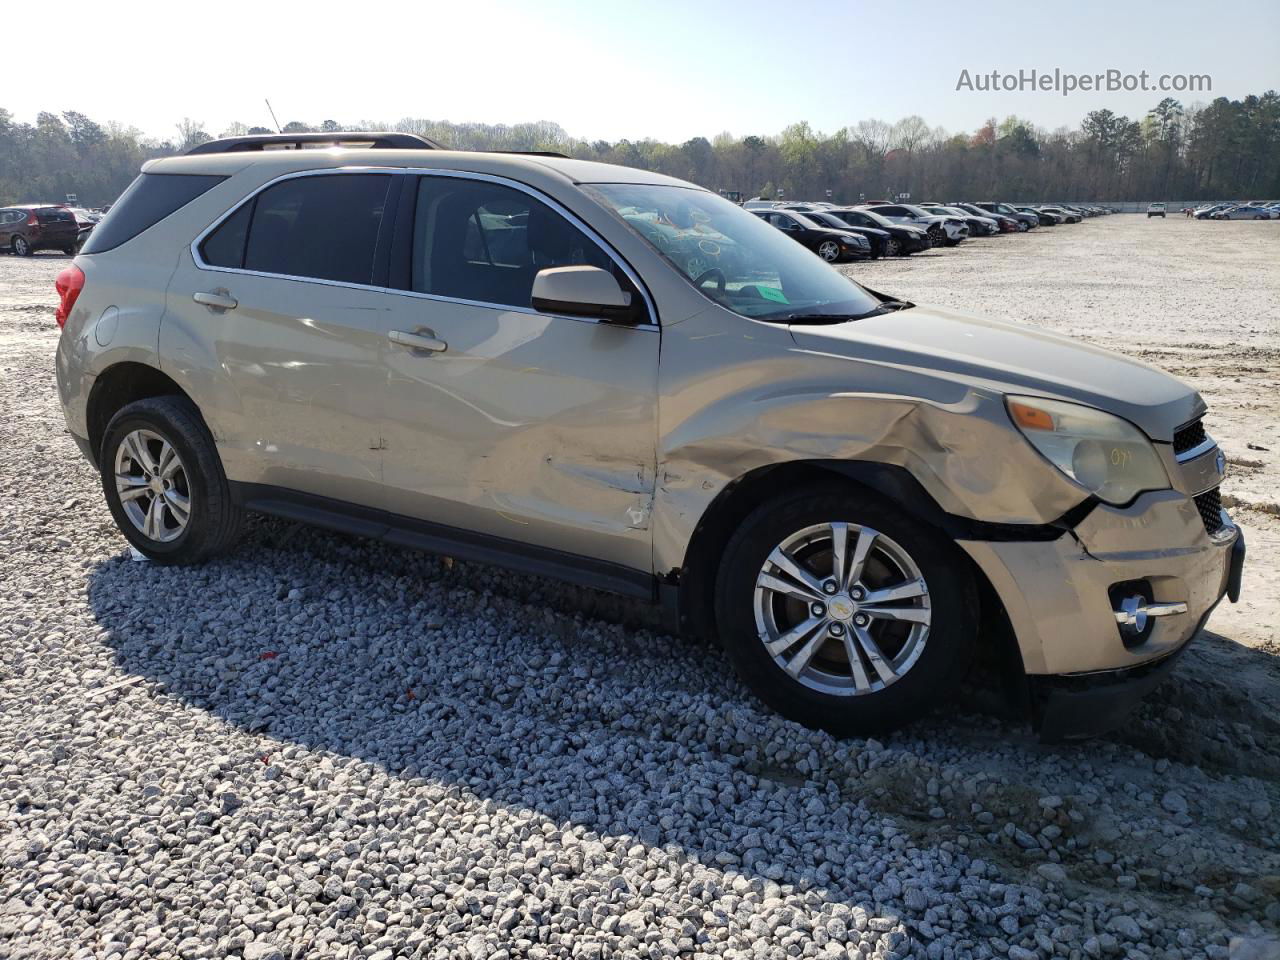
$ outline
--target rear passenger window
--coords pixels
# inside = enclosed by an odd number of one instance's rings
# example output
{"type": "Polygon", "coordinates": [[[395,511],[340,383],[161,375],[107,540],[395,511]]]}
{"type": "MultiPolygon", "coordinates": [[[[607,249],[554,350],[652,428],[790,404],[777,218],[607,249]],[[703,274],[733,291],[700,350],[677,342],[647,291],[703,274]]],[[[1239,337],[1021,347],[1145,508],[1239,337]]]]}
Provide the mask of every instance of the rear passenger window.
{"type": "Polygon", "coordinates": [[[594,265],[618,274],[610,257],[578,228],[548,206],[522,191],[486,181],[431,176],[419,178],[415,216],[412,261],[412,289],[417,292],[459,299],[529,308],[534,277],[539,270],[555,266],[594,265]]]}
{"type": "Polygon", "coordinates": [[[286,276],[363,284],[371,284],[376,249],[391,177],[385,174],[336,174],[287,179],[268,188],[217,227],[202,243],[199,251],[207,264],[286,276]]]}
{"type": "Polygon", "coordinates": [[[95,228],[89,236],[81,252],[87,254],[104,252],[125,243],[179,209],[223,180],[223,176],[182,174],[157,174],[145,173],[138,176],[116,202],[109,213],[95,228]]]}

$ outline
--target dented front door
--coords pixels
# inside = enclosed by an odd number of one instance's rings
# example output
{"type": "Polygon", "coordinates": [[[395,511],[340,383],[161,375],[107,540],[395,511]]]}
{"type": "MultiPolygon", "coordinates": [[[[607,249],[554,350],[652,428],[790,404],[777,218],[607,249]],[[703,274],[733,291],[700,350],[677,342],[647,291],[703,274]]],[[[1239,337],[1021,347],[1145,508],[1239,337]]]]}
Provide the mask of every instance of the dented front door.
{"type": "Polygon", "coordinates": [[[391,324],[383,350],[388,374],[383,437],[383,476],[390,509],[406,515],[524,543],[651,571],[650,512],[655,478],[656,388],[660,335],[655,327],[630,327],[413,294],[388,294],[391,324]]]}

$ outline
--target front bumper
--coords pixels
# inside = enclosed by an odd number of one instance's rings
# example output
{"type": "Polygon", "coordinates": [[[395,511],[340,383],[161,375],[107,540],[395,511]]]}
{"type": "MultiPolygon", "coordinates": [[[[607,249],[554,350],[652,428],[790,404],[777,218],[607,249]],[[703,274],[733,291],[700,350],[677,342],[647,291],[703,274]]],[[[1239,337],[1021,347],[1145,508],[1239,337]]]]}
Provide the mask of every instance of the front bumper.
{"type": "Polygon", "coordinates": [[[1026,673],[1033,676],[1078,676],[1105,671],[1128,670],[1166,658],[1186,644],[1229,588],[1238,596],[1239,572],[1243,559],[1243,539],[1238,527],[1228,525],[1211,538],[1193,499],[1175,490],[1146,492],[1127,508],[1098,505],[1072,530],[1049,542],[959,541],[993,586],[1011,622],[1026,673]],[[1152,602],[1186,605],[1186,613],[1159,618],[1142,638],[1126,641],[1115,618],[1111,587],[1130,581],[1146,581],[1152,602]]]}

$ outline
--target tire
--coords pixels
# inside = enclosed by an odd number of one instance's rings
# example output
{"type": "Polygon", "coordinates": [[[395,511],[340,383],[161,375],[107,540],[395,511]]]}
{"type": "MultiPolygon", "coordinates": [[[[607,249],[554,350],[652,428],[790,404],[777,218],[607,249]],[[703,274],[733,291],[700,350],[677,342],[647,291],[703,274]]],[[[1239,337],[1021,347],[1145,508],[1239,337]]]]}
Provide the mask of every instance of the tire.
{"type": "Polygon", "coordinates": [[[185,397],[165,396],[140,400],[126,405],[113,416],[105,431],[98,459],[105,498],[118,527],[132,546],[154,561],[167,564],[196,564],[228,550],[237,539],[243,522],[243,511],[234,503],[212,436],[193,403],[185,397]],[[167,458],[166,448],[176,454],[176,469],[167,458]]]}
{"type": "Polygon", "coordinates": [[[877,496],[856,494],[840,488],[819,487],[799,490],[761,505],[745,520],[728,544],[716,580],[715,609],[718,633],[739,676],[755,695],[789,719],[842,736],[883,732],[917,720],[954,691],[968,664],[976,632],[977,593],[967,566],[954,544],[877,496]],[[783,547],[823,591],[834,585],[832,546],[842,523],[846,542],[844,572],[850,575],[863,537],[871,536],[862,572],[835,597],[816,594],[772,561],[783,547]],[[917,580],[925,583],[924,595],[904,593],[869,605],[865,591],[898,587],[918,590],[917,580]],[[813,634],[802,631],[805,623],[817,625],[813,634]],[[821,615],[810,603],[822,603],[821,615]]]}
{"type": "Polygon", "coordinates": [[[817,248],[818,255],[825,261],[829,263],[835,263],[839,261],[840,257],[840,247],[838,243],[831,240],[820,242],[817,248]]]}
{"type": "Polygon", "coordinates": [[[32,256],[34,252],[29,242],[26,238],[19,235],[13,238],[11,244],[12,251],[14,255],[26,257],[32,256]]]}
{"type": "Polygon", "coordinates": [[[76,245],[69,245],[61,248],[62,251],[65,255],[74,257],[76,254],[76,245]]]}
{"type": "Polygon", "coordinates": [[[891,236],[886,241],[885,257],[891,257],[903,255],[903,248],[901,243],[895,238],[891,236]]]}

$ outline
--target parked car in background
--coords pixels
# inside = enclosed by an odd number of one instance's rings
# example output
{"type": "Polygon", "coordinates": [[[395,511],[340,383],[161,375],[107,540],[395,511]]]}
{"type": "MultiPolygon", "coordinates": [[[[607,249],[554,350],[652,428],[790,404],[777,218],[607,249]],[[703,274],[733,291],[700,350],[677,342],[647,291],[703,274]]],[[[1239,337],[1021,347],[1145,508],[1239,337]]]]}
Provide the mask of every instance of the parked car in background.
{"type": "Polygon", "coordinates": [[[66,206],[51,204],[27,204],[0,208],[0,251],[6,251],[21,256],[29,256],[40,250],[52,249],[71,254],[75,252],[79,234],[79,226],[73,213],[66,206]]]}
{"type": "Polygon", "coordinates": [[[1024,224],[1026,229],[1033,229],[1040,225],[1040,219],[1038,215],[1032,212],[1031,213],[1020,211],[1007,203],[989,202],[978,202],[972,205],[979,209],[1015,219],[1024,224]]]}
{"type": "Polygon", "coordinates": [[[1166,204],[1162,202],[1151,202],[1147,208],[1147,218],[1157,217],[1166,218],[1166,204]]]}
{"type": "Polygon", "coordinates": [[[1263,207],[1247,205],[1240,205],[1220,211],[1215,215],[1215,219],[1236,220],[1265,220],[1272,219],[1274,212],[1263,207]]]}
{"type": "Polygon", "coordinates": [[[988,236],[1001,232],[998,223],[992,218],[976,216],[970,212],[956,208],[933,203],[922,203],[918,205],[928,213],[939,216],[961,218],[969,229],[969,237],[988,236]]]}
{"type": "Polygon", "coordinates": [[[1233,206],[1233,204],[1225,203],[1217,203],[1204,205],[1196,209],[1193,213],[1193,219],[1213,219],[1215,215],[1233,206]]]}
{"type": "Polygon", "coordinates": [[[888,231],[878,228],[849,225],[825,210],[814,210],[804,216],[821,226],[865,237],[871,245],[871,255],[873,259],[894,255],[894,245],[888,231]]]}
{"type": "Polygon", "coordinates": [[[69,208],[76,219],[78,231],[75,249],[78,251],[83,245],[94,228],[102,218],[104,214],[82,208],[73,207],[69,208]]]}
{"type": "Polygon", "coordinates": [[[1059,217],[1060,222],[1073,223],[1078,223],[1082,222],[1082,215],[1076,212],[1070,211],[1065,208],[1051,205],[1045,205],[1037,208],[1038,209],[1047,211],[1059,217]]]}
{"type": "Polygon", "coordinates": [[[886,204],[884,205],[868,205],[863,208],[879,214],[896,223],[918,226],[926,230],[932,238],[935,246],[940,245],[955,246],[968,236],[968,227],[962,218],[930,214],[916,206],[908,204],[886,204]]]}
{"type": "Polygon", "coordinates": [[[834,229],[820,224],[810,219],[803,213],[775,208],[770,210],[755,210],[749,211],[810,249],[824,260],[830,263],[871,257],[871,244],[867,238],[843,229],[834,229]]]}
{"type": "MultiPolygon", "coordinates": [[[[1204,429],[1205,403],[1195,390],[1146,363],[1021,324],[971,318],[869,291],[760,221],[803,213],[744,210],[712,192],[653,172],[563,158],[404,147],[405,134],[379,148],[237,151],[249,138],[203,144],[184,157],[152,160],[58,279],[56,381],[67,429],[100,475],[105,503],[127,543],[170,571],[154,579],[197,589],[213,575],[183,570],[232,550],[248,512],[263,512],[660,603],[672,628],[719,641],[747,687],[790,719],[848,736],[898,727],[951,700],[979,648],[1003,665],[1046,736],[1098,733],[1161,679],[1224,595],[1238,599],[1244,538],[1220,502],[1222,452],[1204,429]]],[[[15,494],[36,502],[66,493],[29,481],[15,494]]],[[[96,506],[64,504],[91,523],[96,506]]]]}
{"type": "Polygon", "coordinates": [[[851,226],[874,228],[885,231],[890,236],[889,256],[904,256],[930,249],[933,243],[928,231],[918,226],[898,224],[872,211],[847,207],[837,207],[823,212],[828,216],[851,226]]]}
{"type": "Polygon", "coordinates": [[[967,212],[975,216],[984,216],[995,221],[1000,232],[1009,233],[1022,231],[1027,229],[1026,225],[1016,217],[987,210],[975,204],[964,202],[957,202],[950,205],[960,210],[967,212]]]}
{"type": "Polygon", "coordinates": [[[1055,226],[1062,222],[1062,218],[1039,209],[1028,206],[1020,206],[1013,208],[1019,212],[1036,217],[1040,226],[1055,226]]]}

